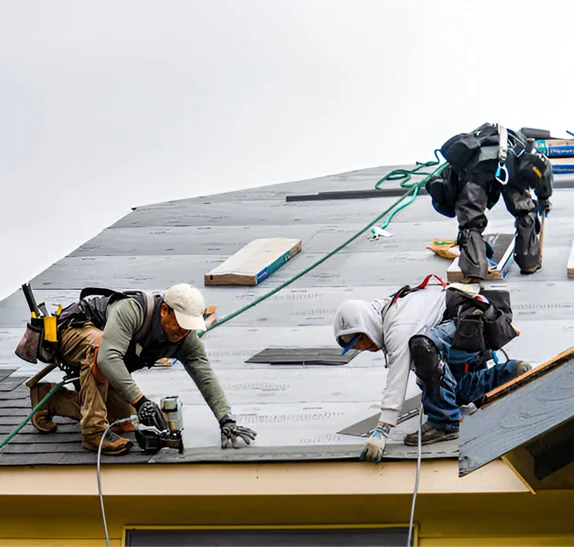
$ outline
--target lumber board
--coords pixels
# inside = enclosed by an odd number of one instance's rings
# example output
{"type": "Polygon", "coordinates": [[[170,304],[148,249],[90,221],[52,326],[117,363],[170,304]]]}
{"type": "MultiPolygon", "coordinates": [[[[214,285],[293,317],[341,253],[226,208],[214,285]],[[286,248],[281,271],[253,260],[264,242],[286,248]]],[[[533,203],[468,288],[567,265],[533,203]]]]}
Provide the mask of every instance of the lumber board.
{"type": "Polygon", "coordinates": [[[574,240],[573,240],[567,265],[567,277],[570,278],[574,278],[574,240]]]}
{"type": "Polygon", "coordinates": [[[300,252],[302,243],[300,239],[286,238],[263,238],[253,240],[224,262],[203,276],[205,286],[231,285],[256,286],[266,279],[300,252]]]}
{"type": "MultiPolygon", "coordinates": [[[[514,234],[485,234],[483,237],[493,245],[495,252],[492,259],[497,263],[497,267],[488,271],[486,281],[499,281],[505,279],[512,264],[513,260],[514,238],[514,234]]],[[[456,257],[447,269],[447,280],[450,282],[458,282],[462,280],[464,276],[459,266],[459,257],[456,257]]]]}

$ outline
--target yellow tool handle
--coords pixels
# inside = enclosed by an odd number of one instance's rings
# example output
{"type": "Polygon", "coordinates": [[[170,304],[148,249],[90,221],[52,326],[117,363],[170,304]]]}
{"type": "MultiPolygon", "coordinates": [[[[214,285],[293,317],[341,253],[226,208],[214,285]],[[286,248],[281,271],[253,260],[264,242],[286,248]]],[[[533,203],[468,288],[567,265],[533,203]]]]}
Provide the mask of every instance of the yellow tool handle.
{"type": "Polygon", "coordinates": [[[46,316],[43,318],[44,322],[44,340],[48,342],[57,342],[57,326],[56,328],[57,320],[57,316],[46,316]]]}

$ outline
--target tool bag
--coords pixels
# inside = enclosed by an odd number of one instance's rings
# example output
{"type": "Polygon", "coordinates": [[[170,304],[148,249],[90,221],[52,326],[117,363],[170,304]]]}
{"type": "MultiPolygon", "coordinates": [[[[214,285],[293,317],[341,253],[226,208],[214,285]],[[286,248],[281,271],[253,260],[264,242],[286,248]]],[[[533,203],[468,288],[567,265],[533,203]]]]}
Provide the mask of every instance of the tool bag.
{"type": "Polygon", "coordinates": [[[471,353],[491,350],[496,351],[503,347],[519,334],[512,324],[513,315],[511,305],[509,292],[501,290],[483,290],[475,297],[455,288],[450,287],[447,293],[446,303],[445,320],[451,319],[455,321],[456,329],[456,334],[452,344],[452,348],[471,353]]]}
{"type": "Polygon", "coordinates": [[[440,214],[449,218],[454,218],[456,215],[455,210],[455,206],[459,190],[459,179],[457,174],[449,165],[438,175],[429,179],[425,185],[426,192],[431,196],[433,208],[440,214]]]}
{"type": "Polygon", "coordinates": [[[530,188],[534,188],[538,184],[545,174],[548,167],[544,155],[531,145],[529,145],[520,156],[518,160],[518,164],[517,173],[521,179],[525,181],[530,188]]]}
{"type": "Polygon", "coordinates": [[[480,148],[480,142],[474,135],[467,133],[462,133],[452,137],[444,143],[440,149],[442,155],[457,173],[463,170],[480,148]]]}
{"type": "Polygon", "coordinates": [[[28,362],[35,364],[39,361],[46,363],[53,363],[56,356],[57,348],[56,321],[56,316],[32,318],[27,325],[23,336],[15,350],[15,354],[20,358],[28,362]]]}

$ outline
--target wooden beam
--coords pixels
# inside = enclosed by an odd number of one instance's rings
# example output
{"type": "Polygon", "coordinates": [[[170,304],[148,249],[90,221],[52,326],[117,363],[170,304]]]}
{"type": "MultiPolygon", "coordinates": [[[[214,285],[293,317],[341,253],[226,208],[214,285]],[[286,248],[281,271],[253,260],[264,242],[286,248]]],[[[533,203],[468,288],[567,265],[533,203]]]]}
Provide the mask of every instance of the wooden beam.
{"type": "Polygon", "coordinates": [[[482,407],[506,395],[512,391],[528,383],[534,379],[567,362],[574,358],[574,346],[545,362],[519,377],[512,380],[502,385],[486,394],[479,400],[474,402],[477,406],[482,407]]]}

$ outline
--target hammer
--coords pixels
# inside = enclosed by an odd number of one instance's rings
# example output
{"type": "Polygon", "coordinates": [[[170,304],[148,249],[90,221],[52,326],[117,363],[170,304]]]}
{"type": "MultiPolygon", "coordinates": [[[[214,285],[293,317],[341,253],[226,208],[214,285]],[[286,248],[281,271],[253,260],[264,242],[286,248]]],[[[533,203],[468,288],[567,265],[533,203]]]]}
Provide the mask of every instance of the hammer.
{"type": "Polygon", "coordinates": [[[53,363],[49,363],[42,369],[31,378],[25,382],[25,385],[30,388],[34,387],[37,383],[55,369],[57,365],[53,363]]]}
{"type": "Polygon", "coordinates": [[[543,213],[542,211],[541,228],[539,240],[540,250],[540,256],[542,259],[543,249],[544,240],[545,228],[545,223],[548,212],[548,208],[544,208],[543,213]]]}

